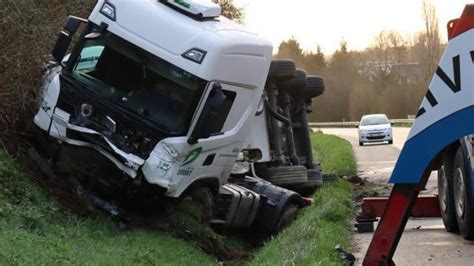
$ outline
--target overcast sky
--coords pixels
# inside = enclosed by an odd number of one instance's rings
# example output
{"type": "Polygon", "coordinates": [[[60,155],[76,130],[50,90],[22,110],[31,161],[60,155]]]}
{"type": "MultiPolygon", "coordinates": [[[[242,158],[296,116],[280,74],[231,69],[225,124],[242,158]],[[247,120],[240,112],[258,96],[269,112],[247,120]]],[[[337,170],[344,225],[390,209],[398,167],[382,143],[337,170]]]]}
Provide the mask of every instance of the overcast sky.
{"type": "MultiPolygon", "coordinates": [[[[405,35],[412,34],[423,29],[422,7],[422,0],[235,0],[236,4],[244,8],[246,16],[245,25],[255,32],[270,40],[276,48],[281,41],[294,36],[300,43],[305,50],[314,50],[317,44],[321,45],[325,53],[330,53],[337,49],[341,40],[345,40],[348,44],[350,49],[362,49],[368,46],[372,41],[374,36],[382,30],[393,30],[398,31],[405,35]]],[[[459,17],[467,1],[459,0],[433,0],[440,23],[440,28],[443,38],[446,38],[446,24],[451,19],[459,17]]]]}

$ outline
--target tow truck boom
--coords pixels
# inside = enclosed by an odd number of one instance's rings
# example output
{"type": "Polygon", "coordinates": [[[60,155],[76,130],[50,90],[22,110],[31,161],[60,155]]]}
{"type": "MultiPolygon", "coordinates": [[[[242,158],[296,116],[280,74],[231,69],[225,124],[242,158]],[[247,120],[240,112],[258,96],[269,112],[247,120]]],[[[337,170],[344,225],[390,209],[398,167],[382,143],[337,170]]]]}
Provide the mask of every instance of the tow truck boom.
{"type": "Polygon", "coordinates": [[[474,123],[470,122],[474,116],[474,78],[473,74],[474,66],[474,49],[472,45],[474,41],[474,4],[468,4],[465,8],[460,18],[448,22],[448,44],[420,107],[412,128],[395,167],[389,182],[394,184],[393,188],[382,217],[366,254],[363,265],[393,265],[393,256],[409,216],[420,191],[424,189],[432,170],[437,170],[441,163],[442,151],[451,144],[468,135],[474,133],[474,123]]]}

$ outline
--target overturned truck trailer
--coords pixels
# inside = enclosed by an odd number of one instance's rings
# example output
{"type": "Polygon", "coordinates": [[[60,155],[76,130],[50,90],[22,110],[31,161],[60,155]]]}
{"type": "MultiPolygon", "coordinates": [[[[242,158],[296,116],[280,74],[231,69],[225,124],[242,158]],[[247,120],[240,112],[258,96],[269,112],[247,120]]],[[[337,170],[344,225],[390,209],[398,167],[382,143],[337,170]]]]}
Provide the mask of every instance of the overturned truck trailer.
{"type": "Polygon", "coordinates": [[[287,60],[272,60],[272,47],[270,43],[220,15],[221,7],[209,1],[98,1],[88,20],[70,16],[53,50],[56,63],[50,65],[45,80],[42,102],[34,120],[40,132],[36,160],[51,167],[45,171],[60,176],[71,176],[82,189],[98,194],[103,199],[119,199],[123,201],[139,199],[143,202],[153,202],[188,196],[199,201],[212,211],[214,220],[231,227],[258,226],[270,232],[276,232],[299,208],[310,202],[294,191],[278,187],[274,184],[310,192],[322,184],[321,167],[312,157],[307,118],[312,99],[324,93],[324,84],[321,77],[307,76],[303,70],[296,70],[294,62],[287,60]],[[68,49],[74,37],[78,40],[68,55],[68,49]]]}

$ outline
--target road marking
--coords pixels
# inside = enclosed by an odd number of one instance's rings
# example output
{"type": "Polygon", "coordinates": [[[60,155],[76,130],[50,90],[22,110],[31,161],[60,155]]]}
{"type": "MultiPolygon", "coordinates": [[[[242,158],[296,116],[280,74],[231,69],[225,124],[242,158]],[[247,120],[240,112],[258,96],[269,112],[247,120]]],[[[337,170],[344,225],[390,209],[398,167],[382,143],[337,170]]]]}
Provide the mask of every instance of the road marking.
{"type": "Polygon", "coordinates": [[[436,241],[437,242],[432,241],[434,242],[422,242],[417,245],[424,246],[460,246],[459,242],[453,241],[444,241],[440,242],[436,241]]]}
{"type": "Polygon", "coordinates": [[[359,162],[356,164],[390,164],[394,163],[393,164],[397,162],[395,161],[378,161],[372,162],[369,161],[365,162],[359,162]]]}

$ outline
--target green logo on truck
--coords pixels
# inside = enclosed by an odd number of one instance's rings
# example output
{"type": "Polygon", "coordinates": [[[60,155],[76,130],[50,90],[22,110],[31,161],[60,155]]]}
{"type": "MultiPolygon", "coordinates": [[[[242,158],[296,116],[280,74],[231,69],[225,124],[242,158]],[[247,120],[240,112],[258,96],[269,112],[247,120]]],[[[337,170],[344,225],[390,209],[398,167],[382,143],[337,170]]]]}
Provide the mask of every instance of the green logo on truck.
{"type": "Polygon", "coordinates": [[[182,165],[180,166],[184,166],[189,164],[195,161],[199,156],[202,152],[202,147],[198,147],[190,151],[186,157],[182,165]]]}
{"type": "Polygon", "coordinates": [[[190,8],[191,6],[190,4],[183,0],[174,0],[175,4],[176,2],[177,4],[182,6],[186,8],[190,8]]]}
{"type": "Polygon", "coordinates": [[[47,111],[51,110],[51,108],[48,103],[47,101],[43,100],[42,99],[41,106],[41,110],[42,108],[45,112],[49,112],[47,111]]]}

